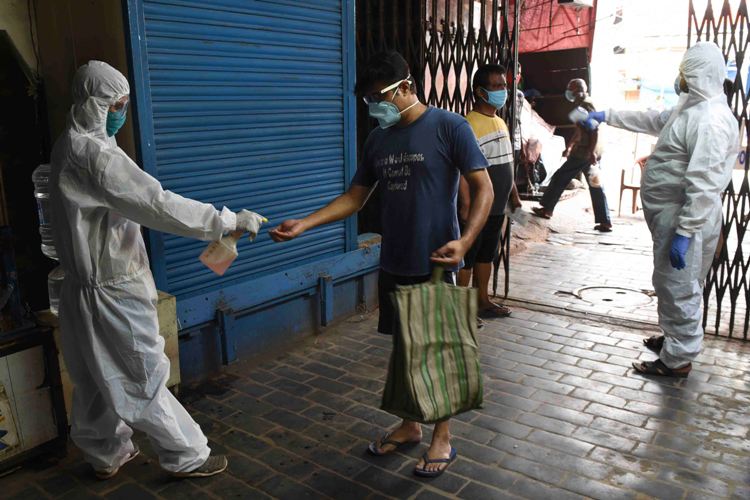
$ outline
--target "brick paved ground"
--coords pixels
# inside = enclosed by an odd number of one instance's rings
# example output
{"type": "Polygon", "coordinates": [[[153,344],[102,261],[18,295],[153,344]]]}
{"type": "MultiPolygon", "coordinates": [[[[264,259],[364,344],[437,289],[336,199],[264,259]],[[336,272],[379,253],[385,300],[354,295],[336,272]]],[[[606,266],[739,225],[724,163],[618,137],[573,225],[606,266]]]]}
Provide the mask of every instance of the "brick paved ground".
{"type": "Polygon", "coordinates": [[[452,426],[460,458],[440,480],[420,481],[410,474],[417,456],[425,451],[424,445],[408,453],[373,459],[364,452],[368,440],[396,422],[396,418],[377,410],[391,339],[374,333],[374,317],[347,322],[273,360],[262,363],[248,360],[229,367],[223,375],[182,396],[210,438],[213,449],[230,454],[230,473],[207,480],[173,481],[158,469],[146,441],[140,440],[144,453],[111,481],[97,482],[74,449],[61,463],[23,470],[0,480],[5,498],[92,498],[99,496],[115,499],[165,498],[407,498],[430,499],[455,496],[463,498],[683,498],[750,498],[750,442],[747,438],[750,416],[750,345],[712,338],[689,380],[677,381],[650,380],[630,374],[630,360],[654,358],[640,346],[640,332],[600,325],[577,318],[516,309],[513,318],[492,321],[480,332],[486,388],[484,409],[461,416],[452,426]]]}
{"type": "MultiPolygon", "coordinates": [[[[652,262],[651,239],[644,221],[640,218],[617,219],[614,233],[602,234],[592,229],[593,223],[582,217],[571,222],[572,214],[564,212],[558,216],[562,221],[554,219],[550,222],[534,219],[535,223],[549,224],[556,232],[550,233],[547,241],[530,243],[522,254],[511,256],[510,297],[518,300],[542,303],[572,311],[600,314],[627,319],[656,322],[656,304],[655,299],[648,305],[633,306],[612,302],[589,303],[573,294],[580,289],[588,286],[619,287],[652,293],[653,289],[651,282],[652,262]]],[[[588,194],[582,193],[574,199],[562,204],[575,206],[583,201],[588,203],[588,194]]]]}
{"type": "Polygon", "coordinates": [[[346,322],[270,361],[245,361],[229,367],[222,375],[181,395],[210,438],[213,449],[230,455],[230,472],[208,480],[175,481],[159,470],[146,440],[139,439],[144,453],[111,481],[97,482],[72,445],[68,456],[58,463],[43,460],[0,480],[1,496],[9,498],[290,498],[530,498],[750,498],[750,344],[711,338],[688,380],[676,381],[649,379],[631,374],[630,361],[655,358],[640,345],[643,336],[653,334],[654,306],[628,308],[587,304],[569,294],[582,286],[604,284],[650,290],[650,242],[637,217],[618,219],[613,235],[590,234],[589,215],[580,216],[588,198],[585,193],[562,205],[579,210],[568,219],[557,217],[551,223],[556,232],[547,244],[531,244],[525,254],[513,256],[512,297],[559,308],[514,309],[513,318],[490,321],[480,333],[485,381],[485,409],[460,416],[452,425],[459,459],[440,480],[422,481],[410,474],[417,458],[427,446],[378,459],[365,454],[366,443],[398,420],[378,410],[391,339],[374,333],[375,322],[372,316],[346,322]],[[634,330],[632,322],[611,320],[618,317],[652,323],[634,330]]]}
{"type": "MultiPolygon", "coordinates": [[[[587,302],[574,294],[585,287],[620,287],[653,295],[651,276],[653,270],[651,237],[641,211],[634,215],[624,212],[620,218],[612,211],[614,232],[603,234],[593,230],[594,223],[588,192],[580,191],[576,196],[559,204],[551,221],[533,217],[530,223],[548,227],[550,231],[546,241],[528,242],[522,254],[511,256],[510,298],[522,302],[541,303],[566,310],[618,319],[646,322],[653,324],[657,323],[656,299],[645,305],[634,305],[616,300],[587,302]]],[[[726,337],[730,318],[728,293],[723,305],[719,333],[726,337]]],[[[712,298],[709,311],[708,333],[715,333],[716,301],[712,298]]],[[[744,320],[744,303],[741,297],[736,322],[739,326],[744,320]]],[[[616,195],[610,195],[610,204],[616,206],[616,195]]],[[[529,211],[535,203],[525,202],[525,210],[529,211]]],[[[502,275],[497,292],[502,293],[502,275]]],[[[516,232],[523,235],[524,229],[516,232]]]]}

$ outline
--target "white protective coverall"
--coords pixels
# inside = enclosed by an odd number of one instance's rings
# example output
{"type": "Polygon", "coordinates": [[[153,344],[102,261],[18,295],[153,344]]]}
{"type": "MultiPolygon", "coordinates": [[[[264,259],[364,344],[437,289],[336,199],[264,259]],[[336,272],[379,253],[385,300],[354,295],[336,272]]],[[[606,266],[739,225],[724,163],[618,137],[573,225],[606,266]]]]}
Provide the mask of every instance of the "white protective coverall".
{"type": "Polygon", "coordinates": [[[164,469],[173,472],[189,472],[203,465],[210,453],[206,438],[198,425],[165,386],[170,370],[157,320],[157,295],[139,223],[160,231],[206,240],[216,240],[236,227],[236,214],[225,208],[220,212],[210,205],[191,200],[162,189],[160,183],[137,166],[104,130],[109,106],[130,92],[128,82],[120,72],[103,62],[91,61],[78,70],[73,81],[73,105],[68,117],[67,127],[55,144],[51,160],[50,199],[55,246],[65,273],[59,308],[59,317],[64,358],[74,385],[71,437],[95,469],[119,467],[134,450],[131,426],[148,435],[164,469]]]}
{"type": "Polygon", "coordinates": [[[690,92],[682,94],[675,108],[660,113],[656,111],[638,112],[610,110],[607,114],[607,124],[629,130],[658,136],[658,141],[647,163],[641,187],[641,194],[645,217],[652,235],[654,260],[653,283],[658,300],[659,324],[666,337],[660,356],[661,361],[669,368],[681,368],[696,358],[701,349],[703,335],[702,318],[702,296],[704,280],[710,268],[721,230],[722,208],[721,194],[729,184],[739,148],[737,120],[729,109],[723,89],[726,67],[722,53],[714,43],[700,42],[687,50],[679,69],[687,83],[690,92]],[[692,238],[685,258],[686,268],[680,271],[672,267],[669,255],[674,233],[692,238]]]}

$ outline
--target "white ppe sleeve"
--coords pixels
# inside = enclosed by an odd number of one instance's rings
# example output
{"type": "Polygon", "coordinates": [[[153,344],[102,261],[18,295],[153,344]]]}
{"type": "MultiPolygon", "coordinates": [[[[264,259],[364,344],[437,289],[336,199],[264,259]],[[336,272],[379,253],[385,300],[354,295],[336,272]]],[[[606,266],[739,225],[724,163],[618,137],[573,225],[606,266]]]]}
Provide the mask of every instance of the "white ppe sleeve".
{"type": "Polygon", "coordinates": [[[710,122],[704,122],[687,131],[687,145],[690,159],[684,177],[686,201],[678,215],[676,234],[688,237],[701,230],[715,208],[716,202],[726,188],[731,177],[731,169],[726,166],[728,154],[731,149],[731,135],[722,125],[714,125],[710,122]]]}
{"type": "Polygon", "coordinates": [[[671,115],[672,109],[661,112],[655,110],[643,111],[622,111],[610,110],[606,113],[607,123],[609,125],[628,130],[633,132],[642,133],[658,136],[671,115]]]}
{"type": "Polygon", "coordinates": [[[219,240],[224,233],[236,230],[236,214],[224,207],[221,213],[212,205],[186,198],[164,189],[158,181],[140,168],[119,147],[102,151],[97,159],[98,184],[102,188],[105,201],[111,208],[125,217],[146,227],[167,233],[209,241],[219,240]]]}

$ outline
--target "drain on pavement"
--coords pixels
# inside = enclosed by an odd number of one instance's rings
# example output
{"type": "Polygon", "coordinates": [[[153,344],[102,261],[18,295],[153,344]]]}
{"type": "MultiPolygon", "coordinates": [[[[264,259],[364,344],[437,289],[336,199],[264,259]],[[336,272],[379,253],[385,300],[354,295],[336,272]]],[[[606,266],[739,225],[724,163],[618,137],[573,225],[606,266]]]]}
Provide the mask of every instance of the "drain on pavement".
{"type": "Polygon", "coordinates": [[[614,307],[636,307],[650,304],[653,298],[648,294],[641,290],[632,289],[620,287],[602,286],[590,286],[577,289],[573,294],[578,298],[592,304],[599,304],[608,305],[614,307]]]}

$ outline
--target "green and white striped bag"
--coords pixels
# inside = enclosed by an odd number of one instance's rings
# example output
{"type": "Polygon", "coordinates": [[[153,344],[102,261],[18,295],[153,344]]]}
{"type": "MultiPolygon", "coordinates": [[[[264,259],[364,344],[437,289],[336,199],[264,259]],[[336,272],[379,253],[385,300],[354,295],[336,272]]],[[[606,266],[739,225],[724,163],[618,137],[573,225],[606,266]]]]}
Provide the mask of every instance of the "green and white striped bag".
{"type": "Polygon", "coordinates": [[[477,293],[475,289],[450,285],[442,280],[443,268],[435,267],[431,282],[415,285],[399,286],[392,296],[398,316],[399,328],[390,361],[388,375],[381,406],[383,410],[406,419],[423,423],[434,423],[473,409],[482,408],[483,390],[477,336],[477,293]]]}

